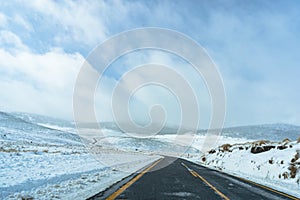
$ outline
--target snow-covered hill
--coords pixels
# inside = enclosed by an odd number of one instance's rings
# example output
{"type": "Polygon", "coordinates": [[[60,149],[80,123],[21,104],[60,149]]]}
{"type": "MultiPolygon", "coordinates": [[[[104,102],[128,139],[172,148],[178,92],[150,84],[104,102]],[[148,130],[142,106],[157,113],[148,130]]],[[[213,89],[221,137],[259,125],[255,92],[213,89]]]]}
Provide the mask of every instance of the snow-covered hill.
{"type": "Polygon", "coordinates": [[[73,145],[80,145],[81,141],[79,137],[75,134],[66,131],[58,130],[53,128],[47,127],[35,122],[24,118],[25,114],[13,114],[8,113],[0,112],[0,137],[2,141],[10,142],[27,143],[37,144],[60,145],[66,144],[73,145]]]}
{"type": "Polygon", "coordinates": [[[198,161],[205,165],[216,169],[222,171],[257,182],[287,193],[300,197],[300,137],[297,141],[293,141],[285,140],[281,142],[271,142],[262,140],[253,142],[249,142],[242,144],[224,144],[217,148],[211,150],[201,157],[198,161]]]}
{"type": "Polygon", "coordinates": [[[80,137],[75,134],[75,130],[72,123],[43,116],[21,113],[8,113],[0,112],[0,199],[28,199],[32,198],[39,199],[84,199],[96,193],[133,172],[159,158],[159,156],[155,156],[140,154],[136,152],[126,152],[107,147],[100,150],[106,151],[102,158],[114,156],[114,167],[107,166],[106,163],[99,162],[87,149],[81,141],[80,137]]]}
{"type": "MultiPolygon", "coordinates": [[[[201,151],[206,131],[201,131],[193,136],[187,144],[180,139],[176,138],[176,129],[172,127],[166,127],[157,135],[145,138],[137,138],[119,130],[115,123],[106,122],[101,124],[103,136],[99,137],[96,129],[87,129],[90,134],[94,136],[87,139],[81,138],[77,135],[74,123],[67,121],[39,115],[24,113],[10,113],[0,112],[0,199],[15,199],[19,197],[29,196],[39,199],[53,199],[57,198],[70,199],[77,197],[85,198],[126,176],[163,155],[179,156],[197,161],[201,161],[203,155],[201,151]],[[97,147],[101,157],[95,157],[85,145],[97,147]]],[[[288,188],[294,191],[299,185],[299,173],[292,177],[291,171],[293,171],[291,159],[295,156],[299,148],[299,143],[294,142],[280,143],[261,142],[260,144],[253,143],[254,139],[262,138],[266,140],[290,138],[290,139],[299,138],[299,127],[290,125],[276,124],[274,125],[248,126],[224,129],[223,134],[218,139],[215,150],[205,154],[205,165],[236,174],[263,183],[272,184],[280,187],[285,183],[290,184],[288,188]],[[259,150],[259,146],[276,146],[268,151],[256,154],[250,153],[253,146],[259,150]],[[283,145],[288,147],[282,150],[276,148],[283,145]],[[228,143],[237,145],[226,145],[218,148],[216,147],[228,143]]],[[[299,158],[293,164],[298,170],[299,158]]],[[[189,137],[192,135],[186,134],[179,137],[189,137]]]]}

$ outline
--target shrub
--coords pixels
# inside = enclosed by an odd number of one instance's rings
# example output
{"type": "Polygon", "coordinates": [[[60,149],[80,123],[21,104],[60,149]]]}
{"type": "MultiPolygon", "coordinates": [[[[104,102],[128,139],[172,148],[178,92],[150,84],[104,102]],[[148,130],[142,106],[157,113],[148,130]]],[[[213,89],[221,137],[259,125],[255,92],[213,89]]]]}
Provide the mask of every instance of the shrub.
{"type": "Polygon", "coordinates": [[[206,157],[202,157],[202,161],[205,162],[206,161],[206,157]]]}
{"type": "Polygon", "coordinates": [[[229,151],[229,150],[231,146],[230,144],[225,144],[220,147],[224,150],[222,151],[229,151]]]}
{"type": "Polygon", "coordinates": [[[295,160],[298,160],[300,156],[300,153],[298,151],[295,155],[295,160]]]}
{"type": "Polygon", "coordinates": [[[217,152],[216,151],[215,149],[211,149],[209,152],[209,154],[213,154],[217,152]]]}
{"type": "Polygon", "coordinates": [[[273,164],[274,162],[271,158],[269,161],[269,164],[273,164]]]}
{"type": "Polygon", "coordinates": [[[271,149],[275,148],[275,146],[260,146],[262,147],[258,146],[256,147],[252,147],[251,149],[251,153],[255,153],[254,154],[263,152],[268,151],[271,149]]]}
{"type": "Polygon", "coordinates": [[[24,195],[20,195],[19,194],[18,199],[25,200],[31,200],[35,199],[31,196],[26,194],[24,195]]]}
{"type": "Polygon", "coordinates": [[[294,157],[294,158],[291,159],[292,164],[293,163],[296,162],[299,158],[300,157],[299,152],[297,152],[294,157]]]}
{"type": "Polygon", "coordinates": [[[281,175],[285,178],[283,179],[287,179],[289,176],[290,175],[286,172],[285,172],[281,175]]]}
{"type": "Polygon", "coordinates": [[[290,170],[290,174],[291,178],[295,178],[297,173],[297,167],[296,167],[293,165],[291,165],[288,169],[290,170]]]}
{"type": "Polygon", "coordinates": [[[287,149],[285,148],[289,148],[287,146],[283,145],[281,146],[277,146],[277,149],[282,150],[287,149]]]}

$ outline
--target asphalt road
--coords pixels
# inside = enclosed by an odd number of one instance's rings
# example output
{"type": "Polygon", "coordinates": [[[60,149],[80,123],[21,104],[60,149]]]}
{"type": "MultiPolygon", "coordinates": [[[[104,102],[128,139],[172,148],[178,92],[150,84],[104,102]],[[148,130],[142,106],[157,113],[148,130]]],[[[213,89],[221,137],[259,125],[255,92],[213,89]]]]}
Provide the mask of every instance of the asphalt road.
{"type": "Polygon", "coordinates": [[[107,190],[92,197],[89,199],[172,199],[203,199],[207,200],[228,199],[235,199],[233,200],[243,199],[248,200],[253,199],[257,200],[264,199],[276,200],[287,199],[298,199],[288,195],[257,184],[253,183],[213,170],[201,166],[182,159],[178,159],[170,157],[166,157],[141,170],[141,172],[130,176],[116,184],[107,190]]]}

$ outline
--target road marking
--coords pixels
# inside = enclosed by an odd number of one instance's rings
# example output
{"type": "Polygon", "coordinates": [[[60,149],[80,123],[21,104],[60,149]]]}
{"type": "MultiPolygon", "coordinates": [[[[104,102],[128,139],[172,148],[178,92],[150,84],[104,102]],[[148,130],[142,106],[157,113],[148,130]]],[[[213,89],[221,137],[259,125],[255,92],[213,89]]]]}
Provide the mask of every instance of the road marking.
{"type": "Polygon", "coordinates": [[[186,165],[184,163],[180,163],[195,177],[198,177],[199,178],[211,188],[220,196],[224,199],[226,200],[230,200],[230,199],[216,188],[211,184],[204,178],[198,174],[198,173],[191,169],[186,165]]]}
{"type": "Polygon", "coordinates": [[[132,179],[129,181],[124,185],[108,197],[106,200],[113,200],[117,197],[129,187],[140,178],[146,173],[150,170],[162,160],[164,158],[161,158],[155,162],[150,166],[144,170],[132,179]]]}
{"type": "Polygon", "coordinates": [[[217,189],[212,185],[205,179],[196,172],[194,172],[198,178],[199,178],[209,186],[218,194],[224,199],[226,200],[230,200],[230,199],[217,189]]]}
{"type": "Polygon", "coordinates": [[[298,200],[300,199],[295,197],[281,192],[273,189],[269,187],[262,185],[246,179],[236,176],[233,177],[235,177],[246,182],[253,184],[260,187],[268,190],[281,195],[289,198],[293,200],[298,200]]]}
{"type": "MultiPolygon", "coordinates": [[[[276,190],[271,188],[254,182],[237,176],[231,175],[230,174],[228,175],[244,181],[260,187],[273,192],[281,195],[291,199],[294,200],[299,200],[299,198],[292,196],[282,192],[276,190]]],[[[180,163],[186,168],[187,168],[190,173],[194,176],[198,176],[200,178],[201,176],[195,172],[195,171],[191,169],[183,163],[180,163]]],[[[227,175],[227,174],[221,171],[217,171],[219,172],[227,175]]],[[[205,179],[202,176],[204,182],[205,179]]]]}

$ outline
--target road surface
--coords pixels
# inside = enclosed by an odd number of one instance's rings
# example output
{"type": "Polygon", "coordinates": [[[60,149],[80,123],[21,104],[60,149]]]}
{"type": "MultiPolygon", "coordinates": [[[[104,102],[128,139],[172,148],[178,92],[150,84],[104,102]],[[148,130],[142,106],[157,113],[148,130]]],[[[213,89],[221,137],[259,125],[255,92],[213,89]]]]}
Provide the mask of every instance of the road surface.
{"type": "Polygon", "coordinates": [[[116,184],[110,188],[90,198],[91,199],[142,199],[203,199],[208,200],[227,199],[233,199],[235,200],[242,199],[248,200],[253,199],[258,200],[262,199],[266,200],[298,199],[291,196],[257,184],[219,172],[182,159],[169,157],[165,157],[140,170],[141,172],[130,176],[116,184]]]}

